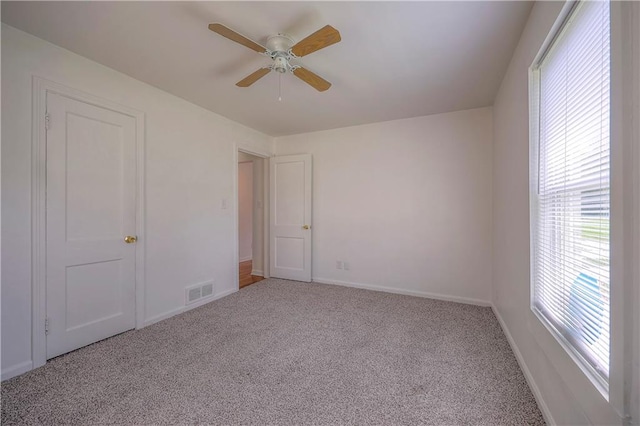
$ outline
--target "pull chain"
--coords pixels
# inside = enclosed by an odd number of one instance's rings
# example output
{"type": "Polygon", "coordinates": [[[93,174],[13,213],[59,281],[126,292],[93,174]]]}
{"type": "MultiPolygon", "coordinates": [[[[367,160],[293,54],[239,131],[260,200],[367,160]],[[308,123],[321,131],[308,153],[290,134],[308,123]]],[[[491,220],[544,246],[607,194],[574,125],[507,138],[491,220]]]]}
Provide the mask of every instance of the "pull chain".
{"type": "Polygon", "coordinates": [[[280,101],[282,100],[281,91],[282,73],[279,73],[279,92],[278,101],[280,101]]]}

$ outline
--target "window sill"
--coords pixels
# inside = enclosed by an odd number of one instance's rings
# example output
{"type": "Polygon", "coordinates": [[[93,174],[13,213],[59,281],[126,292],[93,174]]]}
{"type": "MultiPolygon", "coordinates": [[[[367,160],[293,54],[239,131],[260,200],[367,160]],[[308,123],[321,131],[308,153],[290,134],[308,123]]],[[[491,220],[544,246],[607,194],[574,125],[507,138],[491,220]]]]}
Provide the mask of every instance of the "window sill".
{"type": "Polygon", "coordinates": [[[564,339],[559,337],[555,328],[541,315],[535,309],[530,308],[533,315],[529,315],[528,328],[533,335],[536,343],[555,369],[558,376],[573,395],[576,401],[592,424],[619,424],[622,420],[609,402],[609,393],[607,387],[602,385],[599,379],[595,377],[595,372],[585,371],[583,363],[569,346],[564,339]]]}
{"type": "MultiPolygon", "coordinates": [[[[575,364],[590,381],[593,386],[598,390],[603,398],[608,402],[609,400],[609,383],[600,377],[596,371],[571,344],[543,314],[533,306],[531,309],[535,316],[548,332],[555,340],[575,364]]],[[[538,343],[542,346],[537,334],[534,334],[538,343]]]]}

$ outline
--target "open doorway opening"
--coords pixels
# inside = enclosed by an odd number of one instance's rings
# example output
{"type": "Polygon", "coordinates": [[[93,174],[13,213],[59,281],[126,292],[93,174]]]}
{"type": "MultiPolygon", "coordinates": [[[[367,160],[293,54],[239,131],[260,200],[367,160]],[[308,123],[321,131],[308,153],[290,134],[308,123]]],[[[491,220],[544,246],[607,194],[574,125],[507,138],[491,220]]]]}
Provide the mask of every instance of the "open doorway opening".
{"type": "Polygon", "coordinates": [[[238,151],[238,233],[239,285],[240,289],[263,280],[265,276],[265,210],[264,206],[265,168],[265,162],[263,158],[240,151],[238,151]]]}

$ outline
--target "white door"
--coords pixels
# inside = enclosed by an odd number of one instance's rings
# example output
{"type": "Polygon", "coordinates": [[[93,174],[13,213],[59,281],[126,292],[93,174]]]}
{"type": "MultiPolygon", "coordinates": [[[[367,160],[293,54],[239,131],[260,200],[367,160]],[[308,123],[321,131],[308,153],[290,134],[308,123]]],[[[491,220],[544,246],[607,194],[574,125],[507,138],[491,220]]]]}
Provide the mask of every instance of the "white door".
{"type": "Polygon", "coordinates": [[[124,240],[126,236],[135,237],[135,221],[136,131],[133,117],[54,94],[49,93],[46,98],[49,122],[47,134],[46,305],[48,327],[47,342],[47,358],[51,358],[135,327],[135,239],[129,238],[129,244],[124,240]]]}
{"type": "Polygon", "coordinates": [[[271,157],[270,162],[270,275],[274,277],[309,282],[311,281],[311,211],[312,169],[311,154],[271,157]]]}

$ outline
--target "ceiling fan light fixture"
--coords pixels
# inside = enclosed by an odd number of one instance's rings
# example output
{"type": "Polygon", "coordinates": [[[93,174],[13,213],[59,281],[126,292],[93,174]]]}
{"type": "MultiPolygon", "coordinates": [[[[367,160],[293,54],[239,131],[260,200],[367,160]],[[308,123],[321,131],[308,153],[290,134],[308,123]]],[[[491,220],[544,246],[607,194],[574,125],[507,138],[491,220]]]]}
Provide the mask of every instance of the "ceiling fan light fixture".
{"type": "Polygon", "coordinates": [[[240,87],[248,87],[271,71],[277,71],[280,76],[288,71],[320,92],[327,90],[331,87],[331,83],[299,65],[291,65],[289,60],[302,57],[341,41],[341,36],[336,29],[328,25],[294,44],[294,40],[286,34],[280,33],[267,39],[266,48],[219,23],[214,23],[209,25],[210,30],[228,39],[251,49],[272,59],[273,63],[268,67],[264,66],[235,84],[240,87]]]}
{"type": "Polygon", "coordinates": [[[286,57],[282,56],[276,56],[278,57],[274,58],[274,62],[272,66],[273,70],[279,73],[286,73],[289,68],[291,68],[291,67],[286,57]]]}

